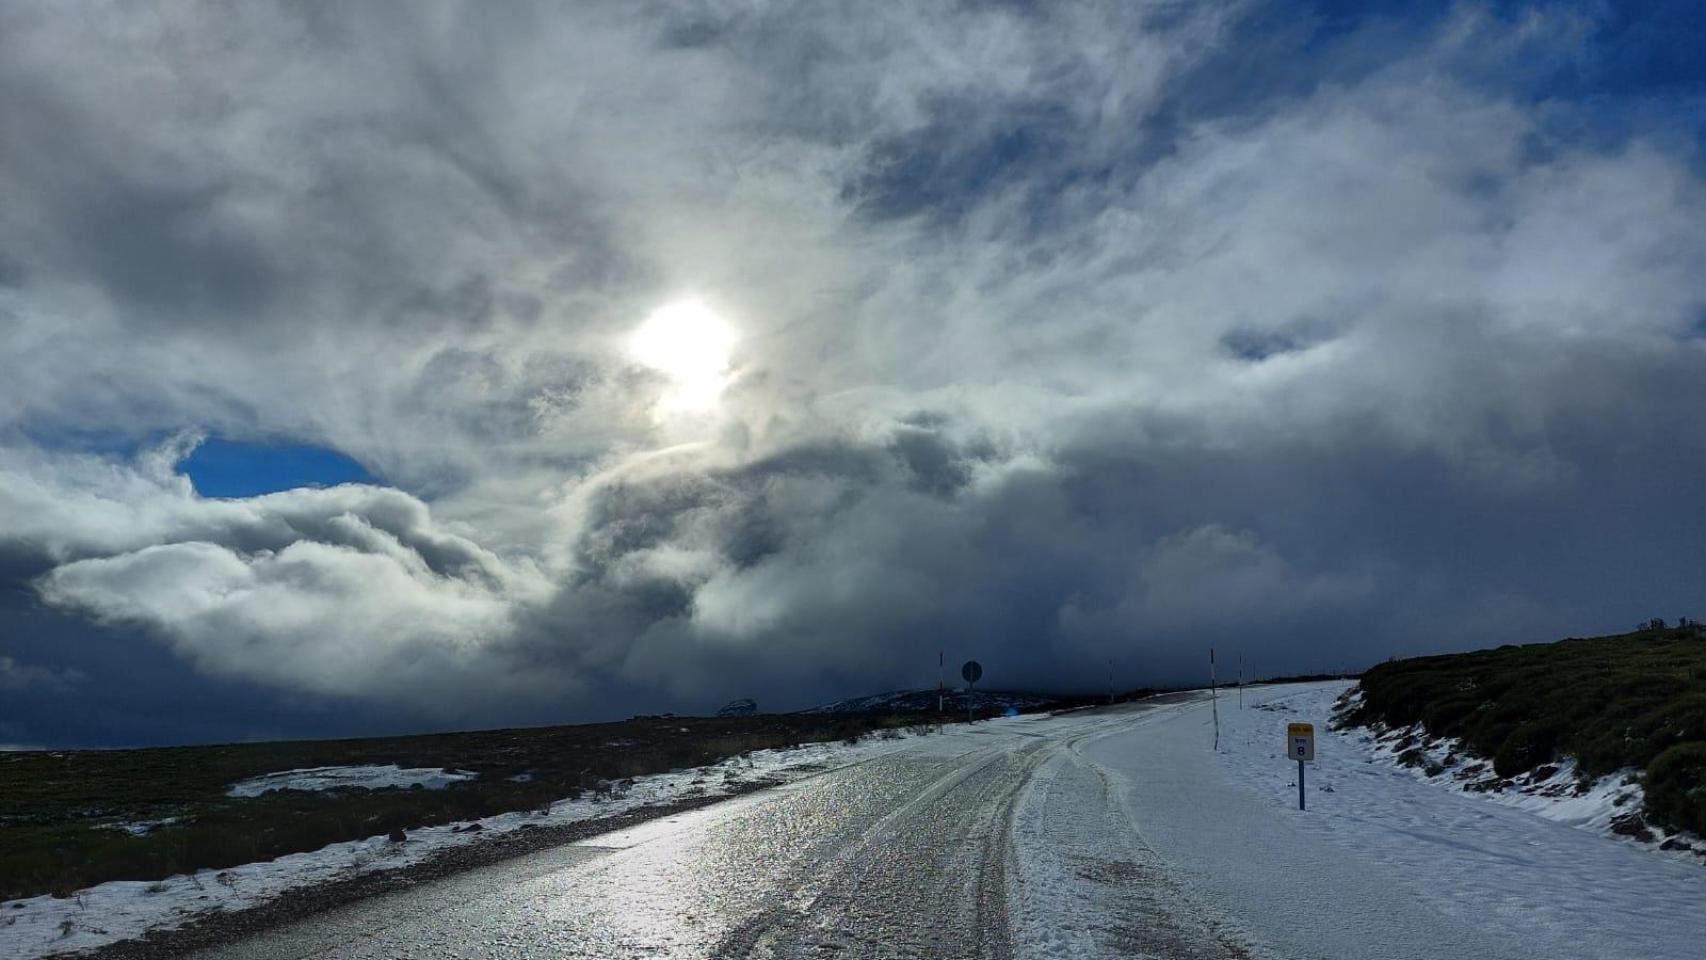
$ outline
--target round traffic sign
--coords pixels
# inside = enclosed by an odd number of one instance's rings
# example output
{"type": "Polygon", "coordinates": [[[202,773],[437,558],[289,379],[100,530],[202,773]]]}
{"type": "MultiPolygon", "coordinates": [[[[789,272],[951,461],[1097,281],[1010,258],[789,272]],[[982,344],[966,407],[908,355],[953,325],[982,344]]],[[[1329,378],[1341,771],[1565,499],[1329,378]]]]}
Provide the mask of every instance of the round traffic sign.
{"type": "Polygon", "coordinates": [[[977,661],[972,660],[966,662],[962,667],[961,673],[963,678],[969,683],[975,683],[982,677],[983,669],[977,661]]]}

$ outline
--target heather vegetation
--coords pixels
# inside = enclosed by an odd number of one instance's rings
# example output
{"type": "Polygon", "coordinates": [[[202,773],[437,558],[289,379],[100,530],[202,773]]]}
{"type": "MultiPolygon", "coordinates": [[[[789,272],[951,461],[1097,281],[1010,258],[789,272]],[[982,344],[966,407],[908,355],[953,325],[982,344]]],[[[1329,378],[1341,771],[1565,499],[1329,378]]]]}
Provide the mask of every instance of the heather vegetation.
{"type": "Polygon", "coordinates": [[[1685,621],[1676,627],[1657,620],[1629,634],[1393,661],[1371,668],[1361,678],[1361,706],[1348,717],[1351,723],[1378,721],[1398,728],[1420,722],[1431,736],[1461,739],[1470,751],[1490,760],[1499,776],[1512,777],[1570,755],[1585,779],[1625,769],[1640,771],[1649,820],[1706,834],[1706,630],[1685,621]]]}

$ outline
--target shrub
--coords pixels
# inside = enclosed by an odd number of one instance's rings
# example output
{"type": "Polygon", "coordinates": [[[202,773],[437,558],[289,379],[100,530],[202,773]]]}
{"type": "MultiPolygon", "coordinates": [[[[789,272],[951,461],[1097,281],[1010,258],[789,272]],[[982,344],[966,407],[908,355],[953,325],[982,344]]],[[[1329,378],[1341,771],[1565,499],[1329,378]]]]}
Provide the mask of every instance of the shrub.
{"type": "Polygon", "coordinates": [[[1478,697],[1454,697],[1449,699],[1429,704],[1422,712],[1421,719],[1428,732],[1435,736],[1451,736],[1474,711],[1481,706],[1482,702],[1478,697]]]}
{"type": "Polygon", "coordinates": [[[1360,704],[1348,717],[1353,724],[1399,730],[1419,720],[1431,736],[1461,738],[1467,753],[1490,760],[1500,777],[1514,776],[1568,754],[1576,758],[1578,774],[1586,780],[1631,767],[1648,771],[1648,818],[1655,822],[1706,827],[1706,790],[1701,790],[1694,759],[1706,746],[1706,646],[1685,631],[1667,629],[1639,634],[1560,641],[1382,663],[1362,675],[1360,704]]]}
{"type": "Polygon", "coordinates": [[[1706,742],[1674,745],[1660,753],[1647,768],[1644,786],[1648,811],[1656,821],[1706,835],[1706,742]]]}
{"type": "Polygon", "coordinates": [[[1549,763],[1555,758],[1559,731],[1555,723],[1548,721],[1532,721],[1518,726],[1503,742],[1494,757],[1494,771],[1502,777],[1513,777],[1544,764],[1549,763]]]}

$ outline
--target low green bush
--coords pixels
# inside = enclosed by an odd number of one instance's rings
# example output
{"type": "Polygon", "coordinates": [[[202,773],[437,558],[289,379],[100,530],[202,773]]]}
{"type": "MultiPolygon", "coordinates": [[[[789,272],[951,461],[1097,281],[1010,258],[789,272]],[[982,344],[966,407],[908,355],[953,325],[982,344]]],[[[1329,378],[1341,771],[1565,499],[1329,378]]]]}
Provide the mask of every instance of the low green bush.
{"type": "Polygon", "coordinates": [[[1518,726],[1507,736],[1494,756],[1494,772],[1503,777],[1513,777],[1550,762],[1555,758],[1559,728],[1555,721],[1529,721],[1518,726]]]}
{"type": "Polygon", "coordinates": [[[1660,753],[1647,768],[1643,783],[1649,815],[1656,820],[1706,835],[1706,743],[1677,744],[1660,753]]]}
{"type": "Polygon", "coordinates": [[[1582,777],[1593,778],[1630,767],[1645,772],[1648,820],[1673,827],[1706,828],[1706,790],[1701,789],[1699,758],[1706,749],[1706,641],[1680,630],[1645,630],[1630,634],[1393,661],[1369,669],[1361,679],[1362,700],[1349,721],[1360,725],[1376,721],[1397,727],[1420,722],[1431,736],[1462,739],[1470,753],[1493,762],[1494,771],[1505,778],[1522,774],[1566,754],[1575,757],[1582,777]]]}

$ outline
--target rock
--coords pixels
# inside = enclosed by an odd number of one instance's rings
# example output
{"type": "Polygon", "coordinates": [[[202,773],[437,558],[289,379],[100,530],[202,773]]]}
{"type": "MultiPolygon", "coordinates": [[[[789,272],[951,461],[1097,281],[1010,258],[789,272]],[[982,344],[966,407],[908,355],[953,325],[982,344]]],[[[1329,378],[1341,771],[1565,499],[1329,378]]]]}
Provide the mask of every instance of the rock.
{"type": "Polygon", "coordinates": [[[1666,839],[1659,847],[1660,850],[1669,851],[1679,850],[1690,851],[1694,850],[1693,846],[1687,842],[1674,837],[1666,839]]]}
{"type": "Polygon", "coordinates": [[[388,835],[388,839],[392,842],[397,843],[401,843],[407,840],[406,832],[401,828],[395,828],[388,835]]]}
{"type": "Polygon", "coordinates": [[[1616,818],[1611,821],[1610,828],[1614,834],[1631,837],[1642,842],[1651,842],[1655,837],[1640,814],[1630,814],[1625,816],[1616,818]]]}
{"type": "Polygon", "coordinates": [[[759,712],[755,700],[742,698],[732,701],[719,710],[716,715],[722,717],[750,716],[759,712]]]}
{"type": "Polygon", "coordinates": [[[471,833],[483,831],[483,824],[477,823],[471,823],[453,828],[453,833],[471,833]]]}

